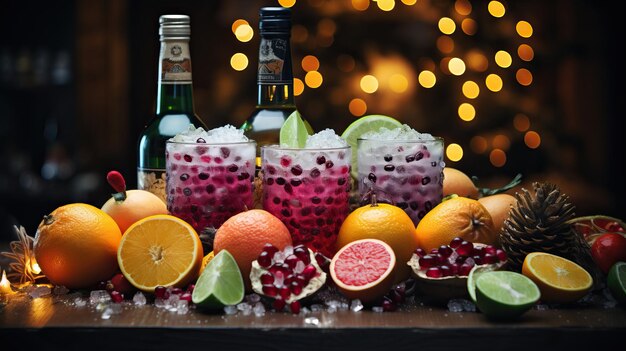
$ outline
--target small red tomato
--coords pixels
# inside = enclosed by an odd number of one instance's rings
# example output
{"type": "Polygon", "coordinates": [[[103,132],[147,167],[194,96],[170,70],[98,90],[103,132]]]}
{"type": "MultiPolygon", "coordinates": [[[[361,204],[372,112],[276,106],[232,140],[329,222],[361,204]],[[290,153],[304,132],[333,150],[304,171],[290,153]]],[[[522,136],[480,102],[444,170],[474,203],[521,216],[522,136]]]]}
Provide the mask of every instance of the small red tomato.
{"type": "Polygon", "coordinates": [[[615,263],[619,261],[626,261],[626,237],[616,233],[605,233],[596,239],[591,248],[591,252],[594,260],[600,269],[606,274],[615,263]]]}

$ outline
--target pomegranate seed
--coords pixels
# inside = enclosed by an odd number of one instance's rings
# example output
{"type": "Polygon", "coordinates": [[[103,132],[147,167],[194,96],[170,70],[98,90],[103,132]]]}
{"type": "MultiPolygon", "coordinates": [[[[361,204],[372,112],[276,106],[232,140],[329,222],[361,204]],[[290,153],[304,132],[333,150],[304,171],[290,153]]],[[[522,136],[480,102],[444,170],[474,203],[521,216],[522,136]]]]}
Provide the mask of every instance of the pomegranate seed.
{"type": "Polygon", "coordinates": [[[262,251],[258,258],[257,259],[258,264],[262,267],[264,268],[268,268],[271,265],[272,261],[273,254],[270,255],[267,251],[262,251]]]}
{"type": "Polygon", "coordinates": [[[303,245],[299,245],[295,247],[294,246],[293,252],[296,257],[305,263],[305,265],[309,264],[310,262],[310,257],[308,249],[304,246],[303,245]]]}
{"type": "Polygon", "coordinates": [[[279,250],[275,246],[269,243],[267,243],[263,246],[262,250],[263,252],[267,252],[270,257],[271,257],[279,250]]]}
{"type": "Polygon", "coordinates": [[[181,294],[179,298],[180,300],[184,300],[190,302],[191,302],[192,298],[192,294],[188,292],[184,292],[186,293],[181,294]]]}
{"type": "Polygon", "coordinates": [[[310,278],[308,278],[301,274],[297,274],[294,280],[296,282],[297,282],[303,287],[307,286],[309,284],[310,278]]]}
{"type": "Polygon", "coordinates": [[[262,284],[265,285],[269,285],[274,283],[274,277],[272,274],[268,273],[265,273],[261,275],[260,279],[262,284]]]}
{"type": "Polygon", "coordinates": [[[480,256],[477,255],[472,257],[476,265],[480,265],[484,263],[483,260],[484,259],[480,256]]]}
{"type": "Polygon", "coordinates": [[[473,267],[474,266],[467,263],[463,263],[459,268],[459,272],[458,275],[461,276],[468,276],[473,267]]]}
{"type": "Polygon", "coordinates": [[[292,254],[286,257],[284,262],[289,266],[289,268],[293,270],[296,266],[296,264],[300,261],[298,257],[294,254],[292,254]]]}
{"type": "Polygon", "coordinates": [[[174,287],[176,288],[172,288],[170,292],[172,293],[170,294],[181,295],[183,292],[184,291],[180,288],[174,287]]]}
{"type": "Polygon", "coordinates": [[[278,289],[273,285],[263,285],[262,288],[262,292],[267,296],[273,297],[277,296],[278,292],[278,289]]]}
{"type": "Polygon", "coordinates": [[[496,251],[496,255],[498,259],[502,262],[504,262],[508,259],[507,258],[506,252],[500,249],[497,249],[496,251]]]}
{"type": "Polygon", "coordinates": [[[269,267],[268,271],[276,276],[278,271],[279,272],[281,273],[285,276],[292,272],[290,272],[290,270],[289,266],[288,266],[284,263],[279,263],[276,263],[270,267],[269,267]]]}
{"type": "Polygon", "coordinates": [[[426,253],[422,248],[416,248],[414,252],[417,256],[421,258],[422,257],[427,254],[426,253]]]}
{"type": "Polygon", "coordinates": [[[307,280],[307,281],[313,278],[315,275],[317,271],[315,267],[312,265],[310,264],[306,266],[302,272],[302,274],[307,280]]]}
{"type": "Polygon", "coordinates": [[[396,306],[392,301],[388,299],[384,299],[382,302],[382,305],[383,311],[389,312],[394,311],[396,310],[396,306]]]}
{"type": "Polygon", "coordinates": [[[495,256],[497,251],[495,246],[491,245],[487,245],[484,249],[486,254],[490,254],[495,256]]]}
{"type": "Polygon", "coordinates": [[[419,260],[420,267],[423,269],[427,269],[433,267],[437,264],[436,258],[434,256],[428,255],[422,256],[419,260]]]}
{"type": "Polygon", "coordinates": [[[303,287],[300,282],[296,281],[293,281],[290,286],[291,293],[295,294],[293,295],[298,295],[302,293],[303,287]]]}
{"type": "Polygon", "coordinates": [[[439,254],[434,254],[433,257],[439,265],[443,264],[447,262],[446,258],[445,258],[439,254]]]}
{"type": "Polygon", "coordinates": [[[449,257],[452,253],[453,251],[449,246],[445,245],[441,245],[438,250],[439,254],[443,257],[445,258],[449,257]]]}
{"type": "Polygon", "coordinates": [[[478,256],[482,258],[485,254],[486,252],[484,247],[474,247],[472,254],[472,256],[478,256]]]}
{"type": "Polygon", "coordinates": [[[455,249],[459,247],[464,240],[463,239],[459,237],[455,237],[455,238],[451,240],[450,245],[449,243],[450,248],[455,249]]]}
{"type": "Polygon", "coordinates": [[[452,275],[454,276],[459,274],[459,272],[460,264],[456,263],[452,263],[450,266],[451,274],[452,275]]]}
{"type": "Polygon", "coordinates": [[[492,264],[497,262],[497,258],[496,256],[489,253],[486,253],[482,259],[484,264],[492,264]]]}
{"type": "Polygon", "coordinates": [[[330,260],[325,256],[319,252],[316,252],[315,254],[315,258],[317,262],[320,267],[324,272],[328,272],[328,269],[330,264],[330,260]]]}
{"type": "Polygon", "coordinates": [[[279,293],[280,297],[284,300],[287,300],[291,295],[291,291],[289,287],[287,286],[282,286],[284,287],[280,288],[279,293]]]}
{"type": "Polygon", "coordinates": [[[397,303],[401,303],[404,299],[404,294],[399,292],[395,290],[392,290],[391,294],[390,294],[393,301],[397,303]]]}
{"type": "Polygon", "coordinates": [[[437,254],[439,253],[438,248],[434,248],[430,250],[429,254],[432,255],[437,254]]]}
{"type": "Polygon", "coordinates": [[[452,274],[451,269],[450,267],[446,265],[443,265],[439,267],[439,268],[443,277],[451,276],[452,274]]]}
{"type": "Polygon", "coordinates": [[[301,305],[299,301],[296,300],[296,301],[291,302],[290,306],[289,306],[292,313],[295,314],[299,314],[301,309],[301,305]]]}
{"type": "Polygon", "coordinates": [[[191,292],[192,294],[195,288],[195,284],[191,284],[187,287],[186,291],[191,294],[191,292]]]}
{"type": "Polygon", "coordinates": [[[157,286],[155,289],[154,293],[156,298],[161,299],[165,299],[169,298],[170,294],[166,287],[162,286],[157,286]]]}
{"type": "Polygon", "coordinates": [[[114,303],[119,303],[123,301],[124,300],[124,296],[123,294],[119,292],[114,290],[115,291],[111,291],[110,294],[111,298],[114,303]]]}
{"type": "Polygon", "coordinates": [[[470,256],[472,253],[474,248],[472,243],[467,241],[463,241],[456,250],[457,254],[461,256],[470,256]]]}
{"type": "Polygon", "coordinates": [[[277,299],[273,301],[273,308],[277,311],[282,311],[284,308],[286,304],[284,300],[280,299],[277,299]]]}
{"type": "Polygon", "coordinates": [[[426,276],[430,278],[441,278],[442,276],[442,272],[440,268],[438,267],[430,267],[426,272],[426,276]]]}

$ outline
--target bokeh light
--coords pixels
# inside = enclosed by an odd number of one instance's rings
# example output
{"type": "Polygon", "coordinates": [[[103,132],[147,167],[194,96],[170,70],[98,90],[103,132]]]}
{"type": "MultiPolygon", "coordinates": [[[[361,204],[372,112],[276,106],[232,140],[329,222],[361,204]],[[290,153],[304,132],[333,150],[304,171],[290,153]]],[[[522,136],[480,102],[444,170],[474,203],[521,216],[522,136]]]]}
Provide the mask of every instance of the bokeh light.
{"type": "Polygon", "coordinates": [[[510,145],[510,140],[506,135],[502,134],[498,134],[493,138],[492,143],[492,147],[499,149],[501,149],[505,151],[509,149],[510,145]]]}
{"type": "Polygon", "coordinates": [[[456,0],[454,6],[456,12],[461,15],[466,16],[470,14],[472,10],[472,6],[470,2],[467,0],[456,0]]]}
{"type": "Polygon", "coordinates": [[[348,108],[349,106],[349,108],[350,113],[354,116],[359,117],[364,115],[367,111],[367,105],[365,101],[359,98],[355,98],[350,101],[348,108]]]}
{"type": "Polygon", "coordinates": [[[447,17],[442,17],[438,22],[438,27],[440,31],[444,34],[450,35],[451,34],[456,30],[456,25],[454,21],[451,18],[447,17]]]}
{"type": "Polygon", "coordinates": [[[516,75],[516,79],[519,84],[524,86],[528,86],[532,84],[533,79],[533,75],[532,74],[528,69],[522,68],[517,70],[516,75]]]}
{"type": "Polygon", "coordinates": [[[297,96],[301,95],[303,92],[305,87],[303,82],[302,80],[298,78],[294,78],[293,87],[294,91],[294,95],[297,96]]]}
{"type": "Polygon", "coordinates": [[[427,70],[423,70],[418,76],[418,81],[422,87],[427,88],[432,88],[436,83],[436,78],[435,74],[431,71],[427,70]]]}
{"type": "Polygon", "coordinates": [[[456,162],[460,161],[463,157],[463,149],[459,144],[455,143],[450,143],[446,148],[446,155],[449,160],[453,162],[456,162]]]}
{"type": "Polygon", "coordinates": [[[470,99],[474,99],[479,96],[480,90],[478,84],[473,81],[467,81],[463,84],[462,89],[462,91],[464,96],[470,99]]]}
{"type": "Polygon", "coordinates": [[[520,132],[524,132],[528,130],[530,127],[530,121],[528,116],[524,114],[520,113],[515,116],[513,120],[513,124],[515,129],[520,132]]]}
{"type": "Polygon", "coordinates": [[[323,81],[323,78],[321,74],[317,71],[309,71],[305,76],[305,82],[308,87],[313,88],[317,88],[321,86],[323,81]]]}
{"type": "Polygon", "coordinates": [[[388,83],[391,90],[397,93],[404,93],[408,88],[409,83],[407,79],[404,75],[400,74],[393,74],[389,79],[388,83]]]}
{"type": "Polygon", "coordinates": [[[360,82],[360,86],[362,90],[363,91],[370,94],[375,92],[378,90],[379,84],[378,80],[374,76],[370,75],[366,75],[361,78],[360,82]]]}
{"type": "Polygon", "coordinates": [[[380,9],[383,11],[392,11],[395,6],[395,0],[380,0],[376,1],[379,8],[380,9]]]}
{"type": "Polygon", "coordinates": [[[463,103],[459,106],[458,110],[458,114],[460,118],[464,121],[468,122],[473,120],[474,119],[476,115],[476,111],[474,107],[474,106],[469,103],[463,103]]]}
{"type": "Polygon", "coordinates": [[[520,59],[524,61],[529,61],[533,60],[534,56],[534,51],[530,45],[526,44],[520,44],[518,48],[517,52],[520,59]]]}
{"type": "Polygon", "coordinates": [[[438,50],[445,54],[447,54],[451,53],[454,49],[454,43],[453,39],[446,35],[442,35],[437,39],[436,43],[438,50]]]}
{"type": "Polygon", "coordinates": [[[495,61],[497,65],[503,68],[507,68],[511,66],[512,62],[512,58],[510,54],[503,50],[501,50],[495,53],[495,61]]]}
{"type": "Polygon", "coordinates": [[[281,5],[283,7],[289,8],[294,6],[296,2],[296,0],[278,0],[279,5],[281,5]]]}
{"type": "Polygon", "coordinates": [[[237,39],[238,40],[242,42],[248,42],[252,39],[254,35],[254,31],[250,25],[248,24],[242,24],[237,27],[235,31],[235,35],[237,39]]]}
{"type": "Polygon", "coordinates": [[[234,21],[231,27],[233,34],[236,34],[236,31],[239,26],[244,25],[249,25],[249,24],[246,20],[242,19],[238,19],[234,21]]]}
{"type": "Polygon", "coordinates": [[[533,28],[531,24],[529,22],[525,21],[519,21],[516,25],[516,30],[518,34],[519,35],[524,38],[529,38],[532,36],[533,32],[533,28]]]}
{"type": "Polygon", "coordinates": [[[345,54],[342,54],[338,56],[337,61],[337,65],[340,70],[347,73],[353,71],[356,65],[356,63],[353,57],[349,55],[345,54]]]}
{"type": "Polygon", "coordinates": [[[458,76],[462,75],[465,72],[466,68],[465,63],[459,58],[454,58],[450,59],[448,66],[450,72],[455,75],[458,76]]]}
{"type": "Polygon", "coordinates": [[[493,17],[500,18],[504,16],[506,11],[506,10],[504,6],[501,2],[497,1],[490,1],[488,5],[488,11],[493,17]]]}
{"type": "Polygon", "coordinates": [[[503,86],[503,82],[501,78],[501,77],[496,74],[490,74],[485,78],[485,83],[488,89],[493,92],[497,92],[501,90],[503,86]]]}
{"type": "Polygon", "coordinates": [[[531,148],[532,149],[536,149],[540,146],[541,142],[541,138],[539,134],[537,132],[533,131],[527,131],[524,136],[524,141],[527,147],[531,148]]]}
{"type": "Polygon", "coordinates": [[[493,166],[497,167],[501,167],[505,165],[507,160],[506,152],[500,149],[494,149],[490,152],[489,157],[490,161],[493,166]]]}
{"type": "Polygon", "coordinates": [[[470,147],[472,151],[478,154],[482,154],[486,152],[488,148],[488,143],[486,138],[482,136],[474,136],[470,141],[470,147]]]}
{"type": "Polygon", "coordinates": [[[231,56],[230,63],[232,68],[237,71],[241,71],[247,68],[249,62],[248,58],[245,54],[241,53],[235,53],[235,54],[231,56]]]}
{"type": "Polygon", "coordinates": [[[478,27],[478,25],[476,21],[470,18],[466,18],[462,20],[461,24],[461,28],[464,33],[471,36],[476,34],[478,27]]]}
{"type": "Polygon", "coordinates": [[[352,0],[351,2],[354,9],[358,11],[363,11],[367,10],[370,4],[370,1],[368,0],[352,0]]]}
{"type": "Polygon", "coordinates": [[[411,6],[412,5],[416,4],[417,0],[401,0],[403,4],[411,6]]]}
{"type": "Polygon", "coordinates": [[[488,61],[485,55],[480,52],[481,51],[475,50],[470,50],[466,55],[466,61],[470,69],[477,72],[483,72],[487,70],[489,65],[488,61]]]}
{"type": "Polygon", "coordinates": [[[312,71],[316,71],[318,70],[320,65],[319,61],[316,56],[310,55],[306,55],[302,60],[301,65],[303,70],[307,72],[312,71]]]}
{"type": "Polygon", "coordinates": [[[309,35],[308,30],[305,26],[298,24],[294,24],[292,27],[291,34],[291,38],[294,43],[299,43],[301,44],[306,42],[308,38],[309,35]]]}

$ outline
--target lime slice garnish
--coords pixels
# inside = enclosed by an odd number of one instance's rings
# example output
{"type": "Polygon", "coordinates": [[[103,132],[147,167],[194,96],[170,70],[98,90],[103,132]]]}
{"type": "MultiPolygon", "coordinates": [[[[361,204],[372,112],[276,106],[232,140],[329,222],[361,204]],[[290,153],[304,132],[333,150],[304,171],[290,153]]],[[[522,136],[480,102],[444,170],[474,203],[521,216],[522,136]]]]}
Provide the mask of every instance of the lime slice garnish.
{"type": "Polygon", "coordinates": [[[515,272],[505,271],[482,272],[475,280],[476,291],[476,303],[481,312],[491,318],[503,319],[514,318],[519,316],[531,308],[539,299],[541,295],[539,289],[535,283],[524,275],[515,272]]]}
{"type": "Polygon", "coordinates": [[[357,158],[357,140],[364,134],[371,131],[376,131],[383,127],[390,129],[394,129],[402,126],[402,123],[391,117],[382,115],[368,115],[360,118],[351,123],[344,131],[341,136],[352,148],[352,168],[351,173],[354,179],[358,179],[357,158]]]}
{"type": "Polygon", "coordinates": [[[607,285],[611,293],[616,300],[621,303],[626,305],[626,262],[618,262],[613,265],[609,271],[607,278],[607,285]]]}
{"type": "Polygon", "coordinates": [[[471,270],[468,276],[467,282],[467,286],[468,292],[473,302],[476,303],[475,282],[478,277],[482,274],[486,272],[495,271],[495,265],[482,265],[480,266],[474,266],[471,270]]]}
{"type": "Polygon", "coordinates": [[[227,250],[222,250],[210,261],[202,272],[195,285],[192,295],[192,302],[200,306],[208,308],[220,308],[226,305],[234,305],[242,301],[244,296],[244,285],[242,276],[237,264],[232,255],[227,250]]]}
{"type": "Polygon", "coordinates": [[[281,147],[294,148],[304,148],[309,133],[306,125],[301,117],[300,113],[296,110],[286,119],[282,126],[280,130],[279,142],[281,147]]]}

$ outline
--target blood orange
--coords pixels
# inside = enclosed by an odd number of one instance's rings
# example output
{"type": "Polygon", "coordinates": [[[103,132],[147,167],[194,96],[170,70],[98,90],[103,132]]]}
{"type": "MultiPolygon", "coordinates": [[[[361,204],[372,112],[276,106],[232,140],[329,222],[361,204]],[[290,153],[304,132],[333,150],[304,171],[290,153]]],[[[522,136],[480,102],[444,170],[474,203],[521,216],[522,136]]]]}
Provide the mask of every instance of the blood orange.
{"type": "Polygon", "coordinates": [[[330,268],[330,275],[340,291],[347,297],[353,299],[359,299],[363,302],[372,302],[384,296],[391,289],[394,279],[392,272],[396,262],[396,258],[393,249],[383,241],[376,239],[362,239],[347,244],[336,253],[331,261],[330,268]]]}

